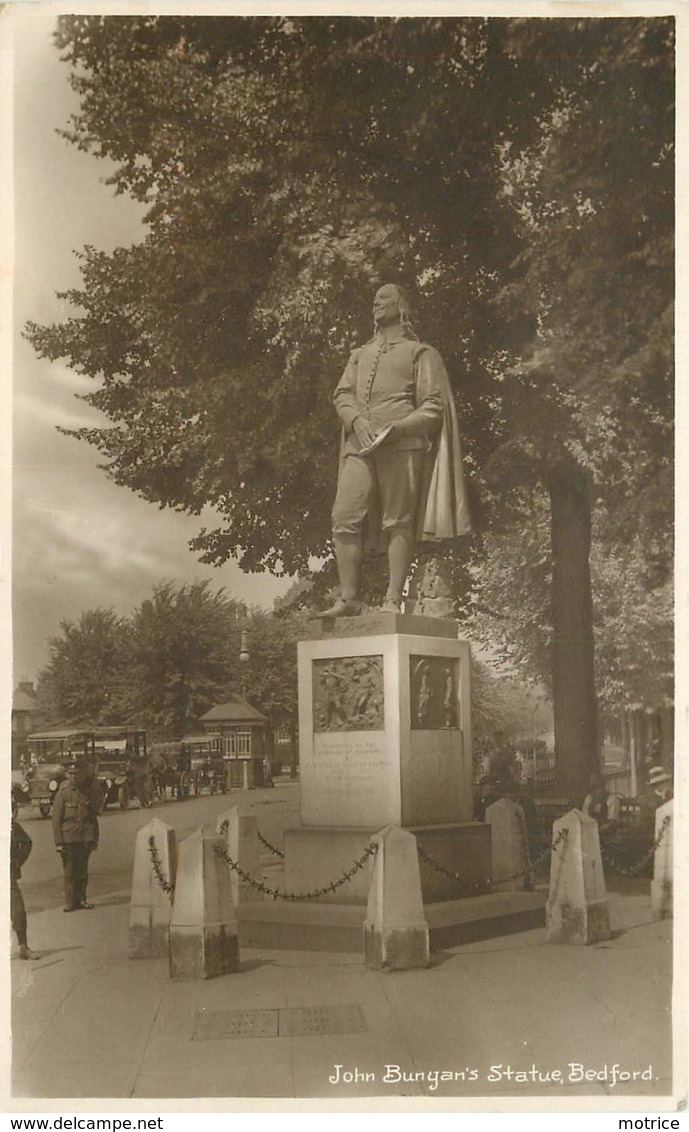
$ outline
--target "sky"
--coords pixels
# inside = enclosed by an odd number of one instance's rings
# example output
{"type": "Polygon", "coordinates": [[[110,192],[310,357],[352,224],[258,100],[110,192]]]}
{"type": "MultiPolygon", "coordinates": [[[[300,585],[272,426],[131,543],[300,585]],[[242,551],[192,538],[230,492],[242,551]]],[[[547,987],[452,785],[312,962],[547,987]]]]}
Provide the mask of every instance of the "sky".
{"type": "Polygon", "coordinates": [[[88,243],[107,252],[140,241],[144,232],[141,207],[104,184],[112,165],[82,152],[58,135],[79,105],[68,83],[69,70],[52,43],[55,13],[35,4],[17,27],[15,43],[14,112],[15,271],[13,365],[13,683],[34,678],[48,659],[48,639],[60,633],[61,619],[76,620],[87,608],[108,607],[123,615],[132,611],[163,578],[180,585],[203,577],[245,602],[268,608],[290,586],[290,579],[244,574],[234,562],[219,568],[202,565],[186,545],[214,516],[193,517],[158,508],[110,481],[96,465],[100,455],[89,444],[61,435],[56,428],[107,423],[101,414],[77,398],[93,387],[93,381],[70,370],[66,365],[39,359],[20,333],[27,320],[50,325],[74,312],[56,293],[81,285],[76,252],[88,243]]]}

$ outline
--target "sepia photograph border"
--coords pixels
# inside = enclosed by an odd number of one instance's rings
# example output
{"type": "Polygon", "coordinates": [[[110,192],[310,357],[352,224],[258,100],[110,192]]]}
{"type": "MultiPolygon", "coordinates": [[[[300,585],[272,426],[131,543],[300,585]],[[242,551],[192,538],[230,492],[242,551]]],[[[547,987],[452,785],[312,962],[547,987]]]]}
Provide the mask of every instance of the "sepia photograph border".
{"type": "MultiPolygon", "coordinates": [[[[252,1113],[495,1113],[495,1117],[540,1112],[612,1113],[680,1112],[686,1107],[689,1084],[689,963],[689,843],[687,817],[689,774],[686,753],[689,742],[689,652],[688,643],[689,567],[687,557],[689,542],[689,460],[683,446],[689,431],[689,382],[687,374],[689,311],[687,280],[689,257],[686,217],[689,160],[687,156],[689,63],[689,2],[600,4],[593,2],[430,4],[393,3],[343,4],[230,4],[217,0],[191,4],[148,2],[71,4],[14,0],[0,9],[0,161],[3,193],[0,226],[2,255],[0,348],[2,356],[2,410],[0,417],[0,611],[3,633],[1,698],[9,753],[12,691],[17,679],[12,660],[12,371],[14,325],[13,278],[20,250],[15,246],[13,222],[14,171],[13,74],[16,29],[53,14],[173,15],[293,15],[516,16],[545,19],[561,16],[601,17],[675,16],[677,31],[676,281],[677,285],[675,463],[676,494],[675,639],[675,750],[681,753],[676,761],[674,863],[673,1094],[566,1098],[551,1095],[419,1098],[392,1096],[335,1099],[263,1098],[135,1099],[119,1098],[30,1098],[13,1096],[9,1084],[11,1048],[9,989],[11,979],[8,948],[3,985],[2,1096],[0,1111],[12,1113],[41,1112],[252,1113]]],[[[9,817],[0,840],[3,868],[9,868],[9,817]]],[[[10,760],[4,759],[5,798],[10,795],[10,760]]],[[[10,935],[9,904],[3,901],[7,941],[10,935]]]]}

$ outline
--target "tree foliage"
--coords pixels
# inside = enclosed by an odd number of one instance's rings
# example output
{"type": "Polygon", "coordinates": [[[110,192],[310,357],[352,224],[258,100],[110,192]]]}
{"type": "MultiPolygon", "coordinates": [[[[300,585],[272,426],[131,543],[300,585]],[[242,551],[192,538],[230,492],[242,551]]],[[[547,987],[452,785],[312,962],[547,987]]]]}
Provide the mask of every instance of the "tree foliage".
{"type": "Polygon", "coordinates": [[[54,723],[77,723],[108,724],[117,718],[121,689],[121,679],[127,636],[124,620],[116,616],[113,610],[98,608],[84,612],[78,621],[65,620],[61,621],[61,635],[51,639],[49,643],[49,660],[38,680],[37,695],[43,711],[54,723]]]}
{"type": "Polygon", "coordinates": [[[235,655],[232,648],[238,606],[222,590],[212,592],[207,581],[199,581],[177,588],[168,582],[155,586],[151,598],[145,600],[132,616],[129,623],[130,633],[126,660],[125,691],[121,701],[124,714],[145,719],[148,726],[159,733],[179,737],[215,702],[226,687],[235,666],[235,655]]]}
{"type": "Polygon", "coordinates": [[[298,724],[297,642],[305,638],[305,626],[306,616],[297,612],[286,612],[279,616],[254,608],[246,622],[246,637],[249,654],[246,671],[243,675],[251,702],[256,704],[271,720],[274,726],[298,724]]]}

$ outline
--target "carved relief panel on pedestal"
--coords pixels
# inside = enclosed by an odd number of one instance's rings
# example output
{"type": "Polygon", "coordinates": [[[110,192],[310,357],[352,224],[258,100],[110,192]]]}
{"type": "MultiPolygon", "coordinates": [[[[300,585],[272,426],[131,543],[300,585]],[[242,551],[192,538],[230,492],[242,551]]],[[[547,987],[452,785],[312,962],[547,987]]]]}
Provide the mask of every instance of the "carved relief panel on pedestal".
{"type": "Polygon", "coordinates": [[[384,730],[383,655],[327,659],[313,661],[313,721],[314,731],[359,731],[384,730]]]}
{"type": "Polygon", "coordinates": [[[410,661],[410,687],[411,691],[410,712],[411,728],[434,730],[460,727],[458,696],[459,661],[451,658],[411,656],[410,661]]]}

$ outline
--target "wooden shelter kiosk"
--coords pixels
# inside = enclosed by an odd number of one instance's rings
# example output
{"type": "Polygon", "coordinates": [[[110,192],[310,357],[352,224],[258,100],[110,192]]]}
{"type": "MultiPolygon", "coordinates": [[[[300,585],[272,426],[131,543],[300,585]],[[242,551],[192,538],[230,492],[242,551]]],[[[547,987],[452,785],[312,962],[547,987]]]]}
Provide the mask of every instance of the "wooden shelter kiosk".
{"type": "Polygon", "coordinates": [[[221,735],[223,739],[224,756],[228,767],[228,785],[248,789],[263,785],[263,757],[270,753],[271,742],[270,725],[268,718],[237,694],[230,699],[211,708],[199,721],[204,731],[221,735]]]}

